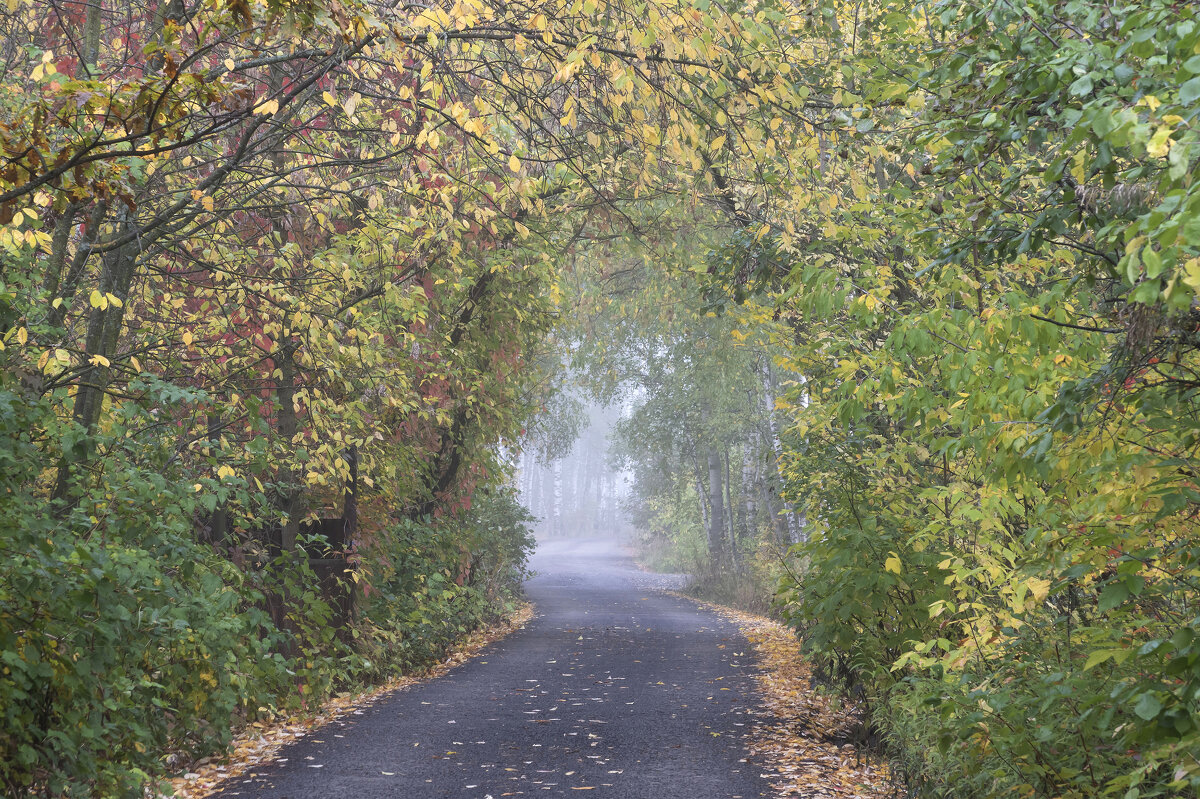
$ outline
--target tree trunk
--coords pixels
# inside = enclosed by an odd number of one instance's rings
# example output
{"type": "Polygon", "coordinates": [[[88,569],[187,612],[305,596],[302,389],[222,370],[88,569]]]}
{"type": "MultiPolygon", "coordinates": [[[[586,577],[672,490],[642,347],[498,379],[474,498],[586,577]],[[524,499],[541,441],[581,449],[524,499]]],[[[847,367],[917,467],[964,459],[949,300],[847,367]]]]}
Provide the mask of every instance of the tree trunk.
{"type": "MultiPolygon", "coordinates": [[[[121,300],[121,307],[111,304],[90,307],[84,342],[84,364],[77,382],[72,418],[83,431],[74,452],[64,452],[59,468],[53,497],[57,500],[70,500],[76,465],[87,461],[92,457],[93,444],[90,440],[102,413],[104,399],[112,374],[112,367],[105,364],[113,359],[123,324],[125,308],[138,259],[138,252],[131,244],[104,255],[101,261],[101,273],[97,291],[106,298],[111,294],[121,300]]],[[[125,211],[121,231],[127,231],[129,224],[125,211]]]]}
{"type": "Polygon", "coordinates": [[[729,550],[730,565],[736,570],[740,565],[739,560],[737,526],[735,522],[735,504],[733,500],[729,451],[727,447],[724,451],[724,459],[725,504],[727,515],[726,519],[729,550]]]}
{"type": "MultiPolygon", "coordinates": [[[[775,474],[778,480],[779,486],[783,486],[784,478],[782,470],[782,447],[775,418],[776,390],[774,377],[770,363],[763,363],[763,377],[764,401],[771,442],[775,474]]],[[[796,514],[793,507],[779,496],[779,501],[783,514],[775,516],[777,520],[782,519],[782,531],[791,545],[806,540],[806,532],[803,528],[800,517],[796,514]]]]}
{"type": "Polygon", "coordinates": [[[757,535],[757,506],[754,492],[758,479],[752,454],[754,448],[748,440],[743,450],[742,477],[742,483],[743,511],[744,515],[743,528],[746,535],[753,536],[757,535]]]}
{"type": "Polygon", "coordinates": [[[710,515],[707,540],[711,566],[714,572],[720,570],[724,564],[724,516],[722,465],[720,454],[717,449],[710,447],[707,452],[708,470],[708,487],[710,515]]]}

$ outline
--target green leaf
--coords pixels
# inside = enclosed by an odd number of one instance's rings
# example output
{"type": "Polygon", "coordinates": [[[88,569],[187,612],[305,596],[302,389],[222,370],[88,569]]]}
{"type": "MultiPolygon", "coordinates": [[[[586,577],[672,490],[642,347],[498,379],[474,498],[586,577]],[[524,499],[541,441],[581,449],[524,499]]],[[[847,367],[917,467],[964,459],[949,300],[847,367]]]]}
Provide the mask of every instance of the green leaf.
{"type": "Polygon", "coordinates": [[[1090,94],[1093,89],[1093,80],[1090,74],[1085,74],[1073,82],[1068,89],[1070,95],[1075,96],[1082,96],[1090,94]]]}
{"type": "Polygon", "coordinates": [[[1188,105],[1194,104],[1200,97],[1200,77],[1193,77],[1182,85],[1179,90],[1179,99],[1181,103],[1188,105]]]}
{"type": "Polygon", "coordinates": [[[1163,266],[1161,256],[1152,247],[1146,247],[1142,252],[1142,260],[1145,266],[1148,277],[1154,278],[1161,274],[1163,266]]]}
{"type": "Polygon", "coordinates": [[[1102,591],[1098,605],[1099,612],[1105,612],[1114,608],[1125,602],[1129,597],[1129,590],[1123,582],[1117,582],[1109,585],[1102,591]]]}
{"type": "Polygon", "coordinates": [[[1135,714],[1146,721],[1150,721],[1156,718],[1160,714],[1163,709],[1163,705],[1155,694],[1148,692],[1141,695],[1134,708],[1135,714]]]}

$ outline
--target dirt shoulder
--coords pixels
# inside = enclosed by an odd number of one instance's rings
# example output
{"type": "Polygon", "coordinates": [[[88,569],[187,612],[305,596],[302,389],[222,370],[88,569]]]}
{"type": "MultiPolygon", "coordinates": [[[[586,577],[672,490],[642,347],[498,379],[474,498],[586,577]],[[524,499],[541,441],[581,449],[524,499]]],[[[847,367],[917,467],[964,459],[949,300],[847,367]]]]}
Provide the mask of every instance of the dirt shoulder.
{"type": "Polygon", "coordinates": [[[900,794],[888,765],[861,745],[853,744],[854,732],[861,724],[861,710],[852,704],[813,688],[811,667],[801,652],[800,643],[791,629],[769,618],[705,602],[698,602],[735,623],[754,648],[761,671],[756,677],[765,710],[748,739],[754,758],[765,770],[764,776],[781,797],[882,799],[900,794]]]}

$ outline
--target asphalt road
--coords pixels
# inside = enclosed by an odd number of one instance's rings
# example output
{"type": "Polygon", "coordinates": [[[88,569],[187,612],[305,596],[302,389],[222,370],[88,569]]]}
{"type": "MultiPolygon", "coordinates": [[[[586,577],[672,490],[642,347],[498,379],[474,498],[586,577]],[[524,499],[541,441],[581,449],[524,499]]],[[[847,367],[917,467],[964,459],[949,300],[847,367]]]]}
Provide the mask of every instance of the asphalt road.
{"type": "Polygon", "coordinates": [[[611,541],[591,540],[542,544],[532,562],[538,574],[526,587],[539,612],[531,624],[439,679],[392,694],[353,715],[327,725],[284,749],[275,764],[232,782],[219,796],[282,799],[459,797],[466,799],[568,795],[612,799],[745,799],[771,795],[755,764],[747,763],[742,738],[752,725],[749,709],[755,705],[750,649],[734,625],[690,602],[661,593],[671,586],[671,578],[643,573],[611,541]]]}

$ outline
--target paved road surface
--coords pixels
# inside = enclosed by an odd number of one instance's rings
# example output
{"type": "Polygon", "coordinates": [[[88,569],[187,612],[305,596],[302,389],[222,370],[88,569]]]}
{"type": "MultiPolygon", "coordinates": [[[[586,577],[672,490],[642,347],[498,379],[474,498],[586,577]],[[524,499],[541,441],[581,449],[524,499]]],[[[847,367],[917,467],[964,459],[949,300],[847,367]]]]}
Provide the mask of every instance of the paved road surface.
{"type": "Polygon", "coordinates": [[[460,798],[569,796],[602,799],[746,799],[771,795],[755,764],[747,763],[741,739],[752,723],[746,709],[754,704],[750,650],[733,625],[693,604],[661,593],[671,578],[643,573],[610,541],[543,543],[532,563],[538,574],[527,586],[539,616],[526,627],[440,679],[396,693],[315,732],[280,752],[281,763],[231,783],[220,796],[292,799],[460,798]]]}

